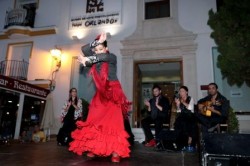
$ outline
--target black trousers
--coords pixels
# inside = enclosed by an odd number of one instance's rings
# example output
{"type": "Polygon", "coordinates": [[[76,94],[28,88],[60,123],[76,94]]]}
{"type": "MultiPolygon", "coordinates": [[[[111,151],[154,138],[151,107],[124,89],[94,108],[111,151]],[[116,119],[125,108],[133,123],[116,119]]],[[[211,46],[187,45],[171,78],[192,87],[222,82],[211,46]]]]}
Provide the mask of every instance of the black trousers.
{"type": "Polygon", "coordinates": [[[124,124],[125,130],[129,135],[129,136],[128,140],[131,146],[134,144],[134,135],[133,135],[129,121],[126,117],[124,120],[124,124]]]}
{"type": "Polygon", "coordinates": [[[202,132],[206,132],[204,133],[208,132],[208,129],[218,124],[223,123],[226,121],[226,118],[217,116],[215,117],[211,116],[213,117],[208,117],[201,114],[197,113],[196,116],[198,120],[199,123],[201,123],[201,128],[202,132]]]}
{"type": "Polygon", "coordinates": [[[150,117],[152,116],[148,116],[141,121],[142,127],[146,137],[146,140],[147,142],[153,139],[154,137],[152,133],[150,124],[155,124],[155,138],[157,139],[159,134],[161,131],[163,127],[164,119],[164,117],[158,117],[154,120],[150,117]]]}

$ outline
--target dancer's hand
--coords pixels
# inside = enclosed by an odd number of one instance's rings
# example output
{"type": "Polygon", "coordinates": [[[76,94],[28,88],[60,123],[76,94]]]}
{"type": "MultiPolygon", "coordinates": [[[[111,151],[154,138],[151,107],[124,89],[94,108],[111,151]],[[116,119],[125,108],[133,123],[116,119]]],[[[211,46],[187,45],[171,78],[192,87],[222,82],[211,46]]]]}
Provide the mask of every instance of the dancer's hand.
{"type": "Polygon", "coordinates": [[[99,43],[103,43],[106,39],[107,37],[105,32],[102,32],[98,41],[99,43]]]}
{"type": "Polygon", "coordinates": [[[78,55],[78,57],[77,61],[83,64],[83,66],[86,66],[86,61],[90,61],[88,60],[90,59],[82,55],[78,55]]]}

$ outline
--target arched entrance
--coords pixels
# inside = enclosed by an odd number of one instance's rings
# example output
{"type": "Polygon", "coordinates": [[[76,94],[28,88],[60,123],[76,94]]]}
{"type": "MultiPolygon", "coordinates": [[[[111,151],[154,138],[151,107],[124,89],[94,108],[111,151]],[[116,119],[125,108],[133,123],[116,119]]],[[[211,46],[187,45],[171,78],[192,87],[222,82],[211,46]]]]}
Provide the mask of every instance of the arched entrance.
{"type": "Polygon", "coordinates": [[[181,82],[184,85],[188,86],[190,94],[195,100],[197,97],[197,89],[196,66],[196,59],[195,54],[196,48],[196,44],[194,44],[195,35],[187,35],[189,36],[177,37],[156,38],[150,40],[146,39],[136,40],[128,40],[123,41],[124,49],[121,50],[122,56],[122,82],[125,92],[129,99],[133,100],[133,105],[132,112],[133,110],[133,115],[131,119],[131,123],[133,127],[141,127],[138,124],[138,112],[140,108],[137,101],[139,97],[134,95],[138,94],[137,89],[139,82],[134,81],[140,77],[136,71],[138,67],[137,63],[144,62],[160,62],[163,60],[169,62],[178,61],[182,63],[181,72],[182,77],[181,82]]]}

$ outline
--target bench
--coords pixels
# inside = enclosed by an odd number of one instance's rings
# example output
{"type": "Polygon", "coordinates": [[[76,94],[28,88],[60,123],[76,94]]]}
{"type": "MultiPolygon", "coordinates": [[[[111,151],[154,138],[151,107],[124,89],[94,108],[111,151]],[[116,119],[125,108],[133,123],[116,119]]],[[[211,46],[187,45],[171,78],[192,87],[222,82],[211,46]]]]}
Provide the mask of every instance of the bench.
{"type": "Polygon", "coordinates": [[[224,131],[227,133],[228,129],[228,124],[226,123],[222,123],[224,124],[219,124],[219,126],[217,130],[218,133],[222,133],[222,131],[224,131]],[[223,129],[224,129],[225,130],[223,130],[223,129]]]}
{"type": "MultiPolygon", "coordinates": [[[[164,122],[163,127],[169,127],[169,124],[165,123],[164,122]]],[[[150,127],[154,127],[156,125],[152,123],[151,125],[150,123],[150,127]]]]}

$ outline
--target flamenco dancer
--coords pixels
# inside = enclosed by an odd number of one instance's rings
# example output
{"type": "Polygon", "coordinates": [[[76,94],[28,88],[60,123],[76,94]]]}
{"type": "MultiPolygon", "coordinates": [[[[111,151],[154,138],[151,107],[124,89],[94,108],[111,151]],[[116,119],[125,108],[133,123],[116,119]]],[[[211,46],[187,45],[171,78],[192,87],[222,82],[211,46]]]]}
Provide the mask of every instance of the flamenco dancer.
{"type": "Polygon", "coordinates": [[[96,157],[94,156],[106,157],[111,156],[111,161],[116,163],[120,161],[121,158],[129,157],[130,152],[128,138],[129,136],[124,127],[124,122],[128,120],[127,118],[131,103],[127,99],[116,76],[117,64],[116,56],[108,51],[106,37],[106,33],[101,33],[93,42],[82,47],[83,57],[82,55],[78,56],[78,61],[85,66],[91,66],[90,74],[93,78],[96,88],[96,92],[89,106],[89,113],[86,121],[76,121],[77,129],[71,133],[73,140],[70,144],[69,150],[81,156],[86,151],[88,157],[96,157]]]}

